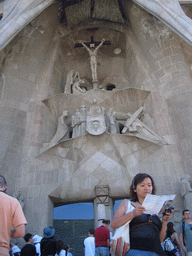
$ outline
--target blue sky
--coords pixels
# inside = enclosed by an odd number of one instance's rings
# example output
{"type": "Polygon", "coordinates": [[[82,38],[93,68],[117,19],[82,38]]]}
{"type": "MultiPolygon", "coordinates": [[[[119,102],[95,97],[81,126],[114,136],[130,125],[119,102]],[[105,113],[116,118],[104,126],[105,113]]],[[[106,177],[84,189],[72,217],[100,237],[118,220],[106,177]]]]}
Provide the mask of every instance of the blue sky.
{"type": "MultiPolygon", "coordinates": [[[[77,203],[75,204],[71,204],[65,205],[58,207],[54,208],[54,219],[94,219],[94,214],[93,203],[77,203]]],[[[114,211],[115,211],[119,204],[122,200],[116,200],[115,203],[114,207],[114,211]]]]}

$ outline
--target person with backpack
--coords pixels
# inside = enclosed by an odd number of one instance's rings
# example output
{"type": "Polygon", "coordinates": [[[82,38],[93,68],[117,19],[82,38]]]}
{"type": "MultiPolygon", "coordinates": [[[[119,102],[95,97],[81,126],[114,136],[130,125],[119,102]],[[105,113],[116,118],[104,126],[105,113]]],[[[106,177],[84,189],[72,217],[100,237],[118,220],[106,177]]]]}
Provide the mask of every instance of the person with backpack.
{"type": "Polygon", "coordinates": [[[24,245],[23,248],[22,247],[21,251],[20,255],[23,256],[38,256],[38,254],[37,254],[35,246],[33,244],[33,238],[32,240],[33,235],[31,233],[27,233],[27,235],[26,233],[24,237],[23,237],[26,243],[25,247],[24,245]]]}
{"type": "Polygon", "coordinates": [[[166,237],[163,243],[164,251],[165,249],[165,254],[169,256],[181,256],[180,251],[181,251],[181,247],[178,235],[174,229],[174,225],[173,222],[168,222],[167,225],[166,237]]]}
{"type": "Polygon", "coordinates": [[[40,246],[41,256],[55,256],[56,252],[56,244],[57,242],[55,238],[54,239],[55,229],[52,227],[49,226],[45,228],[43,232],[43,237],[40,243],[40,246]]]}
{"type": "Polygon", "coordinates": [[[192,256],[192,223],[190,211],[187,209],[186,208],[183,212],[183,219],[184,219],[180,225],[179,234],[180,232],[180,240],[183,251],[185,252],[187,256],[192,256]]]}

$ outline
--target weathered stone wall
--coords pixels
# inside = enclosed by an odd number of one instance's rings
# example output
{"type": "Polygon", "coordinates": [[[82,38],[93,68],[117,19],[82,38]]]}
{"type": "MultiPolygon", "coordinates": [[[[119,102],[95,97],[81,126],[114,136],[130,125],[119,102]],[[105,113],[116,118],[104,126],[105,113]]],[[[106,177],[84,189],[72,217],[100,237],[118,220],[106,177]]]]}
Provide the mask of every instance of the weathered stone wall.
{"type": "Polygon", "coordinates": [[[91,33],[86,30],[91,24],[81,24],[80,28],[70,29],[64,24],[61,28],[57,22],[57,6],[51,6],[20,32],[4,50],[1,54],[2,58],[0,105],[1,109],[0,118],[1,133],[0,142],[1,172],[8,181],[8,194],[20,190],[24,198],[25,205],[24,209],[28,222],[27,231],[40,234],[45,226],[52,224],[53,214],[53,204],[49,196],[50,194],[54,202],[62,202],[93,201],[95,196],[94,189],[96,185],[109,185],[111,198],[129,197],[128,189],[132,178],[137,172],[147,172],[153,176],[157,185],[158,194],[176,193],[177,197],[174,203],[176,210],[174,220],[178,222],[181,218],[181,212],[183,205],[179,190],[180,179],[186,171],[190,175],[191,167],[191,99],[191,77],[190,62],[191,48],[160,22],[132,3],[125,1],[126,14],[130,22],[125,25],[119,25],[106,22],[93,22],[93,27],[99,28],[93,36],[96,41],[104,38],[111,41],[111,46],[103,46],[98,52],[98,71],[99,83],[105,87],[112,82],[119,89],[132,87],[152,91],[146,100],[145,118],[144,122],[162,136],[169,141],[170,145],[160,146],[136,138],[105,134],[94,137],[90,135],[78,138],[72,142],[64,142],[59,146],[52,149],[40,157],[36,157],[43,143],[50,141],[54,134],[57,126],[57,116],[46,107],[42,100],[64,91],[67,73],[72,69],[80,73],[81,78],[85,78],[89,89],[91,89],[91,72],[88,52],[82,48],[74,48],[75,43],[79,40],[90,40],[91,33]],[[122,48],[119,55],[114,54],[115,48],[122,48]]]}
{"type": "Polygon", "coordinates": [[[36,148],[40,146],[40,142],[38,141],[39,133],[39,129],[42,125],[42,116],[47,116],[48,110],[38,99],[39,88],[38,81],[42,79],[42,75],[45,69],[51,46],[57,25],[57,10],[53,5],[30,24],[4,49],[5,57],[3,62],[2,73],[3,81],[1,87],[1,116],[0,120],[1,130],[1,144],[0,148],[1,154],[1,172],[6,178],[8,182],[8,193],[11,194],[15,191],[21,190],[24,197],[25,206],[24,210],[29,223],[29,230],[34,233],[37,229],[42,231],[47,224],[47,220],[50,216],[52,222],[52,211],[47,210],[49,198],[45,194],[46,189],[43,184],[47,184],[55,182],[41,171],[43,166],[36,158],[31,156],[36,148]],[[40,185],[40,176],[45,175],[44,182],[40,185]],[[41,166],[40,170],[37,166],[41,166]],[[30,187],[29,191],[26,187],[30,187]]]}
{"type": "MultiPolygon", "coordinates": [[[[164,25],[152,16],[143,11],[135,5],[131,5],[129,11],[131,25],[134,33],[142,50],[145,60],[148,60],[147,78],[143,80],[142,88],[152,91],[152,105],[154,113],[154,117],[155,125],[159,132],[164,135],[168,135],[174,137],[177,147],[177,153],[174,146],[174,152],[167,152],[169,156],[173,159],[176,164],[174,169],[181,171],[180,170],[179,166],[186,172],[190,173],[191,167],[191,161],[189,156],[190,146],[190,113],[191,103],[190,99],[191,95],[191,73],[189,59],[186,59],[184,52],[186,43],[179,38],[164,25]],[[175,155],[180,154],[180,159],[175,155]]],[[[189,54],[192,50],[188,48],[189,54]]],[[[143,64],[143,69],[146,68],[143,64]]],[[[172,148],[170,146],[166,148],[172,148]]]]}

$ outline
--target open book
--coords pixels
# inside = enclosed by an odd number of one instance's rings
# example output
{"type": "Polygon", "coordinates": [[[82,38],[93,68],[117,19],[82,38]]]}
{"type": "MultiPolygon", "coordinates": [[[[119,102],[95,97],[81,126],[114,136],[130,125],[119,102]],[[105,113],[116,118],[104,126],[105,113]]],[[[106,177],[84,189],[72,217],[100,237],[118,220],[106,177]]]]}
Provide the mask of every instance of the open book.
{"type": "Polygon", "coordinates": [[[157,214],[163,213],[164,210],[168,208],[175,197],[177,195],[159,195],[147,194],[143,203],[142,206],[144,206],[146,210],[144,213],[153,215],[154,214],[159,215],[157,214]]]}

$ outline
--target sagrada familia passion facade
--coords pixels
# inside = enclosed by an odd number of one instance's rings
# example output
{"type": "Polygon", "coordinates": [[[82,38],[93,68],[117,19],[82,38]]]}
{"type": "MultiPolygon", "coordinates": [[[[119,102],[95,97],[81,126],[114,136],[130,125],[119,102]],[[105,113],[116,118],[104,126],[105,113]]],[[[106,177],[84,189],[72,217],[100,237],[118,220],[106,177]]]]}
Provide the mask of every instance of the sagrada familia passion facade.
{"type": "Polygon", "coordinates": [[[0,173],[8,180],[8,193],[18,198],[24,206],[24,212],[28,221],[27,230],[34,233],[41,233],[43,228],[53,223],[53,207],[60,205],[81,202],[92,202],[94,207],[95,228],[100,218],[112,218],[114,200],[129,197],[129,187],[135,174],[144,171],[153,177],[157,186],[157,195],[176,194],[174,201],[175,211],[173,220],[176,224],[181,221],[183,208],[192,208],[192,74],[192,0],[28,0],[0,0],[0,146],[0,173]]]}

